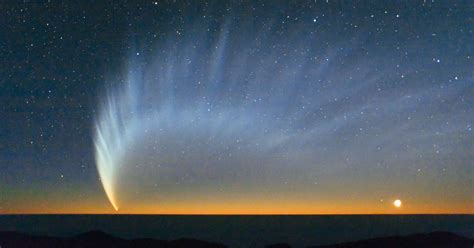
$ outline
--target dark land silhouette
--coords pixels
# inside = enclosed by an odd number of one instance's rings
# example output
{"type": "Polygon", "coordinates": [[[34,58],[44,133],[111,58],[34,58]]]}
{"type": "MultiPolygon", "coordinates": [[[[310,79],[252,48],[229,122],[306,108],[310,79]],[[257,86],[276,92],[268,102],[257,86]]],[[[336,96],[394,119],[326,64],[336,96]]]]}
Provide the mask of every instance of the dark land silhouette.
{"type": "Polygon", "coordinates": [[[425,247],[434,248],[470,248],[474,247],[474,239],[467,238],[448,232],[434,232],[426,234],[416,234],[405,236],[395,236],[363,240],[354,242],[350,242],[332,245],[316,246],[311,246],[311,248],[370,248],[374,247],[393,248],[421,248],[425,247]]]}
{"type": "MultiPolygon", "coordinates": [[[[202,248],[221,248],[228,247],[224,244],[216,243],[201,240],[184,238],[170,241],[164,240],[143,238],[141,239],[125,239],[116,237],[100,231],[89,232],[70,237],[59,237],[31,235],[18,232],[0,232],[0,247],[3,248],[93,248],[103,248],[107,247],[114,248],[181,248],[187,247],[202,248]]],[[[330,245],[316,246],[310,246],[310,248],[370,248],[374,247],[397,248],[421,248],[425,247],[436,248],[470,248],[474,247],[474,239],[467,238],[448,232],[434,232],[425,234],[416,234],[405,236],[395,236],[371,239],[330,245]]],[[[284,243],[266,245],[267,248],[288,248],[292,245],[284,243]]]]}
{"type": "Polygon", "coordinates": [[[207,248],[226,248],[226,245],[193,239],[188,239],[184,238],[170,241],[154,239],[131,239],[131,240],[115,237],[100,231],[93,231],[67,238],[30,235],[17,232],[0,232],[0,244],[1,248],[74,248],[182,248],[186,247],[207,248]]]}

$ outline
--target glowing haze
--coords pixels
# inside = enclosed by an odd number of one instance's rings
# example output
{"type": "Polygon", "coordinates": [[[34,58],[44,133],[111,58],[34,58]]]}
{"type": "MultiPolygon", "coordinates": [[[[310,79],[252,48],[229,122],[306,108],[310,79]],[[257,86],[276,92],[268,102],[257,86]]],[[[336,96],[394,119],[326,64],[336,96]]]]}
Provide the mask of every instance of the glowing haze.
{"type": "Polygon", "coordinates": [[[175,212],[204,212],[224,206],[231,212],[269,213],[295,210],[301,212],[321,212],[327,209],[343,212],[364,212],[363,204],[384,205],[374,212],[390,212],[393,200],[402,197],[405,209],[432,209],[438,200],[452,201],[460,211],[468,211],[471,189],[465,187],[469,182],[465,158],[473,156],[460,151],[458,147],[472,147],[473,108],[464,99],[472,99],[472,77],[466,78],[469,69],[461,65],[455,72],[440,66],[438,56],[432,52],[430,38],[400,44],[363,29],[336,34],[329,28],[314,28],[316,20],[269,16],[237,20],[231,17],[215,22],[197,19],[163,37],[153,50],[137,48],[129,57],[123,72],[103,83],[107,86],[101,98],[94,126],[95,158],[101,181],[110,202],[115,209],[164,209],[175,207],[175,212]],[[429,52],[420,53],[420,44],[429,52]]]}

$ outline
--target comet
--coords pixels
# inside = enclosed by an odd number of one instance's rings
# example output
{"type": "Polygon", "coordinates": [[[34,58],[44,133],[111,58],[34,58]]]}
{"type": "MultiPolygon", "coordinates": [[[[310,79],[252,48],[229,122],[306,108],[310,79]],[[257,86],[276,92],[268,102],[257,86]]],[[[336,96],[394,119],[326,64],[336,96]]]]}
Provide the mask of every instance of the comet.
{"type": "MultiPolygon", "coordinates": [[[[412,122],[409,110],[438,102],[436,96],[444,93],[429,82],[402,92],[391,90],[391,82],[411,84],[402,80],[392,65],[404,62],[397,59],[386,64],[385,56],[365,52],[364,33],[331,47],[311,33],[285,27],[270,19],[260,25],[255,22],[208,24],[204,18],[182,28],[187,32],[164,34],[154,49],[130,50],[122,68],[111,68],[112,76],[104,80],[104,87],[98,94],[98,105],[93,124],[93,141],[97,171],[105,193],[114,210],[128,211],[127,207],[140,204],[156,206],[158,212],[166,203],[186,201],[188,205],[206,198],[218,202],[231,201],[238,195],[242,202],[255,200],[268,193],[289,190],[293,192],[308,192],[308,187],[328,175],[336,175],[353,183],[355,179],[348,170],[379,163],[389,156],[389,152],[406,146],[405,141],[417,139],[421,146],[426,144],[429,152],[433,149],[432,144],[419,134],[418,122],[412,122]],[[405,125],[399,125],[401,117],[407,120],[405,125]],[[418,106],[422,98],[427,103],[418,106]],[[249,35],[248,30],[258,30],[249,35]]],[[[324,194],[329,185],[312,188],[313,192],[324,194]]],[[[462,91],[462,84],[457,84],[460,88],[449,88],[453,97],[462,91]]],[[[423,128],[438,129],[439,123],[432,121],[423,128]]],[[[364,190],[356,188],[349,190],[357,192],[364,190]]],[[[401,201],[394,205],[401,207],[401,201]]]]}

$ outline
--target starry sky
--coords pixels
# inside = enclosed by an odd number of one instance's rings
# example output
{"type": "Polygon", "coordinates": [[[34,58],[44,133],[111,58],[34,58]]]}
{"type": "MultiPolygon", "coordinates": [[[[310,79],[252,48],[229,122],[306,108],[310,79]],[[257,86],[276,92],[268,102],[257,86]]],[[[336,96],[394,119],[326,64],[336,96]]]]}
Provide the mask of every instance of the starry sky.
{"type": "Polygon", "coordinates": [[[81,2],[55,2],[40,4],[27,1],[21,3],[0,3],[0,213],[139,213],[162,214],[347,214],[474,213],[474,38],[474,4],[469,1],[349,1],[145,1],[138,3],[118,1],[89,4],[81,2]],[[401,208],[393,205],[398,198],[402,203],[401,208]]]}

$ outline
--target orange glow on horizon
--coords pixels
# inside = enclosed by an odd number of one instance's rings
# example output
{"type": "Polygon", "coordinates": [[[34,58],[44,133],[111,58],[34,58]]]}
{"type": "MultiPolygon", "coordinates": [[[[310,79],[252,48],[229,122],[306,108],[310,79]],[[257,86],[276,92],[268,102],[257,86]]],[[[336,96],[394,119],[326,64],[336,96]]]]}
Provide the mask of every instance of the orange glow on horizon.
{"type": "Polygon", "coordinates": [[[435,208],[421,205],[415,206],[404,205],[404,208],[394,208],[393,202],[387,202],[387,204],[377,204],[371,205],[358,203],[344,204],[346,205],[327,202],[311,203],[300,203],[287,201],[275,202],[252,202],[246,203],[242,202],[238,203],[234,202],[217,203],[183,204],[150,204],[136,205],[132,207],[123,207],[117,211],[104,201],[99,204],[92,202],[84,202],[64,204],[63,202],[56,201],[45,204],[33,204],[19,203],[12,209],[4,208],[0,209],[0,214],[135,214],[180,215],[339,215],[404,214],[474,214],[474,210],[465,205],[446,207],[441,207],[435,208]]]}
{"type": "Polygon", "coordinates": [[[213,195],[166,198],[155,198],[139,199],[135,201],[123,201],[118,211],[113,208],[103,194],[98,194],[92,191],[81,194],[65,191],[52,193],[17,190],[16,192],[6,192],[11,195],[10,200],[0,203],[0,214],[152,214],[175,215],[340,215],[363,214],[474,214],[473,202],[466,201],[462,198],[449,201],[442,199],[436,199],[408,196],[394,197],[382,199],[370,196],[346,197],[342,194],[333,193],[325,195],[321,194],[317,196],[300,192],[300,195],[280,193],[275,195],[265,194],[256,194],[252,195],[237,193],[233,195],[213,195]],[[396,208],[393,203],[398,199],[402,200],[402,207],[396,208]]]}

